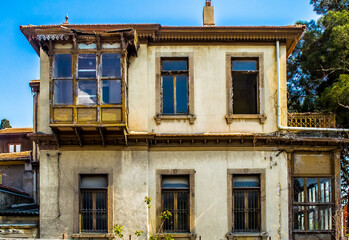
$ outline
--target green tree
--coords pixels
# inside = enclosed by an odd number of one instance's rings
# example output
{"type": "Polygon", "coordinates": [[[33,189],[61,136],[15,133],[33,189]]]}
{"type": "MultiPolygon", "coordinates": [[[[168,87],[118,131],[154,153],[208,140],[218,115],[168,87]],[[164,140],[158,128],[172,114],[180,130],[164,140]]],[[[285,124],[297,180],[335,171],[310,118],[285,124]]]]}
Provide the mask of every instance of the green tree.
{"type": "MultiPolygon", "coordinates": [[[[336,113],[337,119],[337,125],[340,127],[349,127],[349,0],[310,0],[315,12],[323,16],[317,21],[297,22],[306,25],[306,30],[301,40],[288,60],[288,84],[287,82],[289,105],[289,110],[302,112],[323,111],[336,113]]],[[[347,193],[349,188],[349,146],[344,144],[341,156],[341,161],[342,191],[344,197],[347,193]]]]}
{"type": "Polygon", "coordinates": [[[2,119],[1,122],[0,129],[11,128],[12,128],[10,124],[9,120],[5,119],[2,119]]]}

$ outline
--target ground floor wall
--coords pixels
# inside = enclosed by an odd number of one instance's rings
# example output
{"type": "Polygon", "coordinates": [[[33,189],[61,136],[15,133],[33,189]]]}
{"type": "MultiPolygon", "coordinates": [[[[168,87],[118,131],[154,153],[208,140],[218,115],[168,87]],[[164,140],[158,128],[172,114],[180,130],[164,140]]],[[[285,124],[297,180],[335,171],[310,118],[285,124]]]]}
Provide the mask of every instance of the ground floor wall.
{"type": "MultiPolygon", "coordinates": [[[[81,148],[56,151],[40,151],[40,238],[84,237],[80,230],[79,206],[80,189],[79,177],[83,174],[108,174],[108,230],[110,234],[113,225],[119,224],[124,227],[124,236],[132,235],[132,239],[137,239],[134,234],[136,230],[144,231],[142,239],[156,232],[159,225],[159,214],[161,207],[161,175],[189,173],[192,177],[190,194],[191,204],[190,235],[177,235],[184,239],[218,240],[223,239],[270,239],[289,239],[289,176],[288,165],[289,157],[287,153],[283,151],[240,150],[224,151],[207,150],[203,151],[185,150],[181,151],[136,149],[118,150],[106,148],[86,150],[82,151],[81,148]],[[260,224],[260,232],[249,235],[237,234],[232,233],[232,205],[231,200],[232,178],[233,174],[257,174],[261,176],[260,185],[261,189],[260,202],[261,211],[260,224]],[[143,201],[146,196],[151,197],[152,201],[149,209],[143,201]]],[[[107,235],[98,235],[102,237],[107,235]]]]}

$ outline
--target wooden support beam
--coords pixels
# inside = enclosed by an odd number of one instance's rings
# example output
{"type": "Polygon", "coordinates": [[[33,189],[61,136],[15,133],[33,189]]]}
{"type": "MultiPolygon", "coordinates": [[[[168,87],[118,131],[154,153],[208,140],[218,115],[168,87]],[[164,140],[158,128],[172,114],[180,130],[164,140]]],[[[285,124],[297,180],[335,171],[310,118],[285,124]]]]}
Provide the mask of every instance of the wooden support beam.
{"type": "Polygon", "coordinates": [[[105,146],[106,146],[105,139],[104,131],[103,128],[98,128],[98,130],[102,140],[102,145],[105,146]]]}
{"type": "Polygon", "coordinates": [[[52,130],[52,132],[57,144],[58,149],[61,145],[59,137],[58,133],[59,135],[59,131],[55,128],[51,128],[52,130]]]}
{"type": "Polygon", "coordinates": [[[128,143],[127,138],[127,133],[126,129],[123,130],[125,140],[125,144],[127,147],[128,143]]]}
{"type": "Polygon", "coordinates": [[[74,130],[75,133],[78,139],[78,141],[81,148],[83,145],[83,143],[81,133],[81,128],[75,127],[74,130]]]}

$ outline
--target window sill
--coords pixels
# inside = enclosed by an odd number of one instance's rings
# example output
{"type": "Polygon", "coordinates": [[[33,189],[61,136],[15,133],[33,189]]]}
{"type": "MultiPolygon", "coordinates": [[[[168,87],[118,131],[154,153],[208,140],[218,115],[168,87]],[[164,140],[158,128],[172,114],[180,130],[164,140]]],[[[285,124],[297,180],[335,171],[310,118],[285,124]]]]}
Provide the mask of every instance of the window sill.
{"type": "Polygon", "coordinates": [[[262,237],[262,239],[266,238],[270,235],[266,232],[230,232],[226,234],[226,235],[228,239],[229,240],[234,240],[234,237],[262,237]]]}
{"type": "Polygon", "coordinates": [[[161,124],[161,121],[164,120],[189,120],[189,123],[193,125],[196,118],[196,116],[194,115],[163,115],[159,114],[154,117],[157,125],[161,124]]]}
{"type": "Polygon", "coordinates": [[[156,234],[156,236],[161,238],[165,238],[168,234],[173,236],[173,238],[190,238],[190,240],[192,240],[196,239],[197,235],[196,233],[163,233],[159,234],[156,234]]]}
{"type": "Polygon", "coordinates": [[[227,115],[225,116],[227,123],[227,124],[231,124],[234,118],[235,119],[250,119],[254,120],[255,119],[259,119],[261,124],[264,124],[265,120],[266,122],[267,116],[264,114],[233,114],[235,115],[231,114],[233,115],[227,115]]]}
{"type": "Polygon", "coordinates": [[[89,239],[92,238],[105,238],[112,239],[114,238],[114,234],[110,233],[80,233],[78,234],[72,234],[72,239],[89,238],[89,239]]]}

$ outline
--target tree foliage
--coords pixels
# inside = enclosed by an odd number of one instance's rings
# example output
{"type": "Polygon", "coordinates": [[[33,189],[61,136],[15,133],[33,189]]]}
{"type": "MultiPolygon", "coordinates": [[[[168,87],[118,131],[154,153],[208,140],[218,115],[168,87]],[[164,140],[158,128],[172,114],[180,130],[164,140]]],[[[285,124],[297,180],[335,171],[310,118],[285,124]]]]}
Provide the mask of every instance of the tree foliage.
{"type": "MultiPolygon", "coordinates": [[[[288,60],[288,81],[287,85],[289,97],[289,110],[294,111],[305,112],[322,111],[335,113],[337,117],[337,126],[349,128],[349,0],[310,0],[315,12],[322,15],[318,21],[297,22],[306,26],[306,30],[301,40],[288,60]]],[[[341,153],[341,166],[342,186],[343,196],[346,196],[349,188],[349,146],[345,145],[341,153]]]]}
{"type": "Polygon", "coordinates": [[[13,127],[11,126],[9,120],[6,119],[2,119],[1,122],[0,129],[11,128],[13,127]]]}

